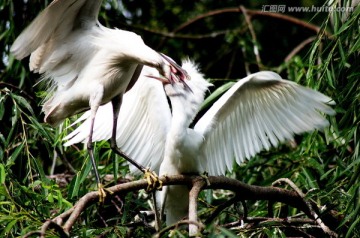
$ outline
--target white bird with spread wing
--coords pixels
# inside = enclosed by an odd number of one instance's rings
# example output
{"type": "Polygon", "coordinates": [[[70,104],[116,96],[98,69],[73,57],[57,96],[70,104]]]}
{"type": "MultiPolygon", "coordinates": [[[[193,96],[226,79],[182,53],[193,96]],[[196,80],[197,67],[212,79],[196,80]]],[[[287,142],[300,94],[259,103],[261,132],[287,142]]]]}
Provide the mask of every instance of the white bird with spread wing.
{"type": "MultiPolygon", "coordinates": [[[[187,76],[186,72],[167,57],[157,52],[145,45],[141,37],[132,32],[116,29],[110,29],[103,26],[98,22],[98,15],[102,1],[98,0],[87,1],[83,0],[54,0],[47,8],[38,15],[35,19],[20,35],[11,47],[11,51],[18,60],[30,55],[30,70],[44,75],[44,80],[49,79],[49,95],[42,108],[45,114],[45,121],[52,125],[58,125],[66,118],[90,108],[92,121],[94,121],[97,110],[100,105],[111,102],[113,106],[114,122],[114,128],[117,128],[116,122],[122,101],[122,95],[133,86],[139,75],[144,64],[155,68],[168,80],[172,83],[178,80],[183,81],[187,76]]],[[[92,150],[92,126],[88,132],[88,147],[102,199],[105,195],[101,185],[92,150]]],[[[111,144],[114,150],[142,170],[145,169],[133,161],[117,148],[115,138],[111,144]]],[[[113,139],[116,137],[116,130],[113,130],[113,139]]]]}
{"type": "MultiPolygon", "coordinates": [[[[164,95],[161,95],[159,85],[152,87],[144,87],[136,92],[147,98],[146,105],[129,107],[130,112],[124,111],[127,115],[132,115],[126,119],[140,124],[136,131],[122,131],[118,136],[119,147],[123,145],[128,137],[129,141],[124,148],[130,150],[129,154],[152,154],[152,160],[145,165],[153,165],[152,169],[160,169],[159,175],[173,175],[191,173],[202,173],[206,171],[211,175],[223,175],[228,170],[232,170],[234,160],[239,164],[252,157],[257,153],[291,139],[297,134],[326,127],[328,123],[323,114],[334,115],[334,111],[329,105],[334,104],[330,98],[314,90],[283,79],[277,73],[265,71],[252,74],[237,82],[213,104],[209,110],[197,121],[193,129],[188,128],[204,100],[205,92],[210,85],[197,70],[191,62],[185,62],[182,67],[188,72],[191,78],[187,83],[191,90],[187,90],[184,86],[178,83],[165,85],[165,91],[171,102],[171,110],[164,95]],[[157,135],[156,141],[143,138],[143,133],[157,135]],[[162,108],[163,112],[153,111],[154,105],[162,108]],[[156,88],[157,94],[148,92],[156,88]]],[[[187,186],[174,185],[164,187],[159,196],[160,202],[166,213],[166,221],[168,225],[172,224],[185,217],[188,211],[188,199],[189,190],[187,186]]],[[[82,132],[86,131],[89,123],[86,121],[68,136],[67,145],[87,140],[82,132]]],[[[107,120],[112,120],[102,114],[97,115],[94,131],[99,131],[97,140],[104,139],[110,136],[102,134],[110,128],[103,128],[107,120]]]]}

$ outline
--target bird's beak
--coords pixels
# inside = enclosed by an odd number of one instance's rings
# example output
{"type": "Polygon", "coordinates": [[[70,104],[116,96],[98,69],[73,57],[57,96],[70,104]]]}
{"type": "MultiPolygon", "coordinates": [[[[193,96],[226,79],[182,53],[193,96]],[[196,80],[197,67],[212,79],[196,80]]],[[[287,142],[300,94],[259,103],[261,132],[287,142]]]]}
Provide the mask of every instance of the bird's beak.
{"type": "Polygon", "coordinates": [[[170,81],[165,79],[164,78],[151,75],[144,75],[147,77],[155,79],[159,81],[165,85],[170,83],[170,81]]]}
{"type": "MultiPolygon", "coordinates": [[[[177,82],[164,79],[164,78],[151,75],[144,75],[147,77],[152,78],[158,80],[165,86],[170,84],[175,86],[175,85],[177,82]]],[[[186,90],[188,90],[192,93],[193,93],[192,89],[187,85],[185,81],[181,81],[182,85],[184,86],[186,90]]]]}
{"type": "MultiPolygon", "coordinates": [[[[161,81],[165,84],[168,83],[174,84],[174,83],[178,82],[182,83],[184,87],[188,90],[192,92],[191,88],[187,85],[186,81],[191,79],[189,75],[186,70],[185,70],[180,66],[172,59],[164,54],[160,53],[160,54],[163,58],[163,59],[169,63],[170,71],[168,76],[164,76],[167,78],[167,82],[164,83],[164,79],[155,78],[161,81]]],[[[151,77],[154,78],[156,77],[151,77]]]]}
{"type": "Polygon", "coordinates": [[[171,72],[172,73],[176,75],[180,81],[189,80],[191,79],[186,70],[185,70],[180,66],[172,59],[168,56],[162,53],[159,54],[170,64],[170,68],[171,72]]]}

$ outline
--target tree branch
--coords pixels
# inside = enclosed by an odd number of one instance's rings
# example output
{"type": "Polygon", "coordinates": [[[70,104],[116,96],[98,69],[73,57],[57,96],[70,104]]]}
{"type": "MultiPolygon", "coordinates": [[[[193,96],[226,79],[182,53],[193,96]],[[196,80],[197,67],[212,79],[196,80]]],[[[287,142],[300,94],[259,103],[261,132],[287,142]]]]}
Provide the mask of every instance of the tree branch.
{"type": "MultiPolygon", "coordinates": [[[[247,9],[247,14],[252,17],[256,17],[259,16],[275,18],[285,21],[287,21],[300,26],[304,28],[306,28],[317,33],[320,32],[321,28],[317,26],[307,22],[291,16],[280,13],[272,12],[268,12],[259,10],[255,10],[247,9]]],[[[236,7],[232,8],[227,8],[214,10],[197,16],[182,24],[178,27],[174,29],[172,33],[175,33],[182,30],[195,22],[208,17],[226,13],[239,13],[243,12],[243,8],[242,10],[241,7],[236,7]]],[[[330,35],[330,34],[326,32],[325,35],[330,35]]]]}
{"type": "Polygon", "coordinates": [[[253,44],[253,49],[256,59],[259,70],[260,69],[264,68],[262,66],[259,50],[257,44],[258,43],[257,40],[256,34],[251,21],[250,17],[248,13],[248,11],[244,6],[240,6],[240,8],[243,14],[249,30],[252,38],[253,44]]]}
{"type": "MultiPolygon", "coordinates": [[[[173,176],[160,177],[160,180],[163,182],[163,186],[172,185],[186,185],[192,188],[190,193],[189,216],[189,227],[193,224],[198,229],[199,222],[197,220],[197,198],[200,191],[204,189],[219,189],[230,190],[234,192],[236,197],[240,200],[266,200],[276,202],[281,202],[296,208],[304,212],[308,217],[313,218],[313,213],[304,197],[297,192],[287,190],[275,187],[265,187],[252,185],[248,185],[237,180],[221,176],[211,176],[207,177],[209,184],[206,183],[204,178],[200,176],[177,175],[173,176]]],[[[68,234],[80,215],[88,206],[97,202],[99,195],[97,191],[92,191],[81,197],[75,205],[70,209],[52,219],[51,222],[45,222],[40,233],[43,235],[50,225],[57,225],[52,227],[56,229],[61,235],[68,234]],[[58,231],[62,225],[63,232],[58,231]]],[[[120,184],[107,188],[107,190],[113,194],[108,196],[106,202],[113,196],[148,188],[148,182],[144,179],[120,184]]]]}
{"type": "Polygon", "coordinates": [[[311,36],[313,37],[310,37],[303,41],[298,45],[285,57],[284,62],[287,62],[291,60],[289,59],[291,59],[307,45],[311,43],[315,40],[316,40],[317,37],[315,36],[311,36]]]}
{"type": "Polygon", "coordinates": [[[317,206],[313,204],[309,201],[306,201],[305,198],[306,195],[289,179],[285,178],[281,178],[272,183],[273,186],[277,184],[283,183],[287,183],[291,188],[295,190],[298,195],[302,198],[303,198],[307,206],[310,211],[311,215],[315,220],[324,232],[332,237],[337,237],[337,235],[335,232],[331,231],[329,227],[324,224],[324,223],[319,216],[314,210],[314,207],[317,206]]]}
{"type": "MultiPolygon", "coordinates": [[[[189,221],[192,222],[199,222],[197,218],[197,202],[200,191],[207,185],[203,177],[202,179],[194,181],[193,185],[189,193],[189,221]]],[[[195,236],[199,231],[199,226],[196,224],[189,224],[189,236],[195,236]]]]}

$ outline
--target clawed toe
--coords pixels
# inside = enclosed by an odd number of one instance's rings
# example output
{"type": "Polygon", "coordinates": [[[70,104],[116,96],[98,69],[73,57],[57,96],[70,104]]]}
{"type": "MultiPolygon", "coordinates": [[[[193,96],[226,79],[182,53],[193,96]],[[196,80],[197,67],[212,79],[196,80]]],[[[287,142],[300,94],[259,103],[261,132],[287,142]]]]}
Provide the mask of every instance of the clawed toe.
{"type": "Polygon", "coordinates": [[[149,192],[150,192],[156,189],[157,190],[161,190],[162,188],[162,182],[159,178],[157,174],[153,171],[149,171],[151,170],[149,168],[145,169],[144,170],[144,180],[145,178],[148,184],[146,191],[149,192]]]}
{"type": "Polygon", "coordinates": [[[99,183],[98,186],[99,202],[99,204],[103,204],[107,195],[107,193],[112,194],[113,194],[113,192],[105,188],[104,187],[102,183],[99,183]]]}
{"type": "Polygon", "coordinates": [[[204,177],[204,179],[206,182],[207,186],[210,186],[211,185],[209,180],[208,177],[208,172],[205,171],[204,173],[200,175],[203,179],[204,177]]]}

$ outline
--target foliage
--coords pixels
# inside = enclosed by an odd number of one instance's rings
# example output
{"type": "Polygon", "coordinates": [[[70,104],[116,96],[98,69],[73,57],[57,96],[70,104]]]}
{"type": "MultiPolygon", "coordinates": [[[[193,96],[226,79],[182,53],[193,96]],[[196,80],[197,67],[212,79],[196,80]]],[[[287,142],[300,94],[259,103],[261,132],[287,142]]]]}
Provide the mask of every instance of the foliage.
{"type": "MultiPolygon", "coordinates": [[[[238,166],[228,175],[250,184],[267,186],[279,178],[289,178],[313,201],[321,207],[322,218],[332,214],[331,227],[342,237],[360,237],[360,184],[359,129],[360,87],[358,81],[360,73],[360,40],[359,36],[360,7],[351,12],[275,12],[281,16],[286,15],[301,20],[302,24],[296,24],[289,19],[272,17],[261,11],[263,6],[274,4],[267,1],[254,2],[242,1],[247,13],[225,11],[211,15],[212,11],[220,9],[239,9],[238,1],[144,1],[126,0],[122,1],[108,0],[103,3],[100,21],[104,24],[137,32],[152,47],[169,55],[178,61],[184,57],[189,57],[199,63],[203,72],[215,85],[200,114],[236,79],[244,77],[246,73],[266,69],[274,70],[284,77],[320,91],[333,98],[336,103],[337,116],[329,118],[331,125],[323,132],[315,132],[296,137],[296,141],[260,154],[243,165],[238,166]],[[298,52],[292,50],[308,40],[298,52]],[[245,14],[251,18],[250,25],[245,18],[245,14]],[[310,26],[318,27],[316,33],[310,26]]],[[[85,150],[77,147],[63,148],[61,140],[65,133],[58,128],[52,128],[43,122],[40,106],[44,93],[40,87],[32,85],[38,81],[39,76],[28,71],[28,59],[18,62],[8,53],[11,43],[49,1],[0,0],[0,45],[1,49],[0,76],[0,237],[17,237],[38,229],[46,219],[53,217],[71,207],[79,197],[97,186],[91,173],[91,165],[85,150]]],[[[74,228],[71,235],[84,237],[102,235],[107,237],[140,236],[151,236],[153,229],[141,224],[130,229],[128,225],[136,219],[142,221],[140,210],[149,210],[149,196],[143,190],[118,199],[120,211],[114,211],[114,207],[89,207],[79,223],[74,228]]],[[[277,223],[268,222],[243,228],[226,229],[220,225],[236,221],[242,209],[238,203],[223,212],[214,222],[207,226],[204,234],[209,237],[283,237],[294,234],[277,223]]],[[[99,142],[96,147],[100,175],[113,174],[114,178],[107,180],[108,184],[124,180],[128,170],[122,158],[116,157],[111,153],[107,142],[99,142]]],[[[217,190],[203,192],[199,205],[200,218],[207,218],[216,205],[228,199],[231,194],[217,190]]],[[[263,201],[246,201],[249,218],[267,216],[267,203],[263,201]]],[[[299,217],[299,211],[275,203],[274,217],[299,217]]],[[[306,5],[278,1],[280,5],[293,6],[322,6],[316,1],[306,1],[306,5]]],[[[184,229],[171,231],[170,237],[187,237],[184,229]]],[[[346,6],[350,1],[334,2],[346,6]]],[[[314,230],[308,229],[309,234],[317,234],[314,230]]],[[[49,233],[49,237],[57,236],[56,232],[49,233]]],[[[65,129],[71,120],[62,125],[65,129]]]]}

